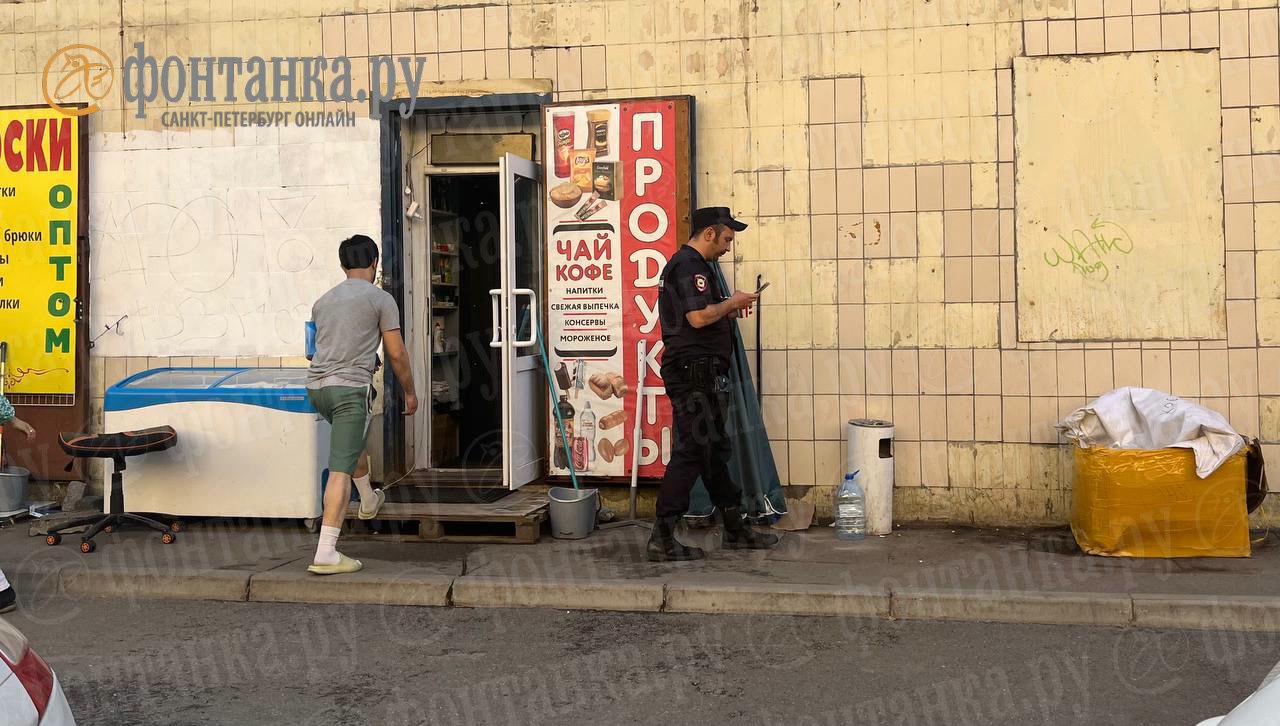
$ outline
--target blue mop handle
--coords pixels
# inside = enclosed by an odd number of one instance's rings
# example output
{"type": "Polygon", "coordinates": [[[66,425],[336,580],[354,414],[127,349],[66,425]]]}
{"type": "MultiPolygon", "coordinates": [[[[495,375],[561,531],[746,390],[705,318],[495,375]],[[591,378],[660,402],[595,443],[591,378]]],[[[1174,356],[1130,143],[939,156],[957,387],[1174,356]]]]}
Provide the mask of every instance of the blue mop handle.
{"type": "Polygon", "coordinates": [[[535,332],[539,344],[539,348],[548,382],[550,403],[556,419],[571,478],[572,484],[575,490],[580,489],[579,484],[573,464],[572,453],[563,420],[560,414],[555,395],[555,383],[549,365],[549,360],[540,330],[535,328],[535,332]]]}

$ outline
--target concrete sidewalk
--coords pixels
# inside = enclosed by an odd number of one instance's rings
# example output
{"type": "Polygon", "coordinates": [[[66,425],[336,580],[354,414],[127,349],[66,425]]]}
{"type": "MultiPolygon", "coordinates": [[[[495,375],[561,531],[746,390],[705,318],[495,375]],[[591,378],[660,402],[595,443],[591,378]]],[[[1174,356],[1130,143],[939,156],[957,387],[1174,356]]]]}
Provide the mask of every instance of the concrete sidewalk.
{"type": "Polygon", "coordinates": [[[289,523],[241,526],[212,522],[187,527],[173,545],[163,545],[155,534],[138,530],[99,536],[97,553],[81,555],[75,535],[56,548],[28,535],[26,524],[0,532],[0,565],[21,591],[24,607],[37,607],[40,597],[112,597],[473,607],[536,607],[560,609],[868,617],[1261,631],[1280,631],[1280,539],[1271,534],[1248,559],[1131,560],[1079,555],[1066,530],[1014,531],[911,527],[860,542],[839,542],[830,527],[786,534],[777,549],[766,552],[720,551],[718,530],[694,530],[683,537],[710,550],[706,561],[654,565],[643,558],[647,531],[632,527],[597,532],[583,541],[556,541],[545,535],[537,545],[471,545],[380,542],[345,538],[339,547],[366,564],[361,573],[323,578],[305,572],[316,537],[289,523]]]}

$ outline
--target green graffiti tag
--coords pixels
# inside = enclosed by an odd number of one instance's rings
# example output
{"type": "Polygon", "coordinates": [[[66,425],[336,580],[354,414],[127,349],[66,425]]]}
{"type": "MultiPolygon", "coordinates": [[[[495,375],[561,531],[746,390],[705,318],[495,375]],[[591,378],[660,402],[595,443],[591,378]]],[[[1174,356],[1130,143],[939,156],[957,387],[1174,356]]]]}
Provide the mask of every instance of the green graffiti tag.
{"type": "Polygon", "coordinates": [[[1120,225],[1095,216],[1088,230],[1074,229],[1069,236],[1058,234],[1059,239],[1065,244],[1065,249],[1056,248],[1043,254],[1047,266],[1054,268],[1067,264],[1072,272],[1088,279],[1103,282],[1109,278],[1110,270],[1107,261],[1116,255],[1127,256],[1133,251],[1135,245],[1129,233],[1120,225]]]}

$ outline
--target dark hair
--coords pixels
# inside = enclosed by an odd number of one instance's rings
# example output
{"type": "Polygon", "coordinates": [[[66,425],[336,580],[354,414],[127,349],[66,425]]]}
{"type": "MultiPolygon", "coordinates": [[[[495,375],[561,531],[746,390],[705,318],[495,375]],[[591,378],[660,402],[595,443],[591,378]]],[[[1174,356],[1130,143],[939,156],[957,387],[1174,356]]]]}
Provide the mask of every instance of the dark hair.
{"type": "Polygon", "coordinates": [[[714,223],[698,227],[693,228],[691,232],[690,239],[696,239],[700,237],[703,231],[709,228],[714,228],[717,240],[728,227],[726,225],[718,223],[714,223]]]}
{"type": "Polygon", "coordinates": [[[363,269],[374,266],[379,258],[378,248],[373,239],[365,235],[356,234],[340,243],[338,255],[340,263],[344,270],[363,269]]]}

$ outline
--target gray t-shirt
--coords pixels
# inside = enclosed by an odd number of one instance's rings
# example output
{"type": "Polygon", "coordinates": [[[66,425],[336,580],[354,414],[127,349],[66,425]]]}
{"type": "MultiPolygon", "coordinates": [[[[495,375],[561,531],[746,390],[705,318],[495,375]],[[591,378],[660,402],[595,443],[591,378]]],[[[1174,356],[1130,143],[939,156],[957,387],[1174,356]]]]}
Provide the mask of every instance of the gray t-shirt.
{"type": "Polygon", "coordinates": [[[317,389],[327,386],[366,386],[372,384],[377,351],[381,344],[382,332],[400,329],[399,312],[392,296],[369,282],[357,279],[347,279],[320,297],[313,306],[312,319],[316,326],[315,352],[310,365],[308,388],[317,389]]]}

